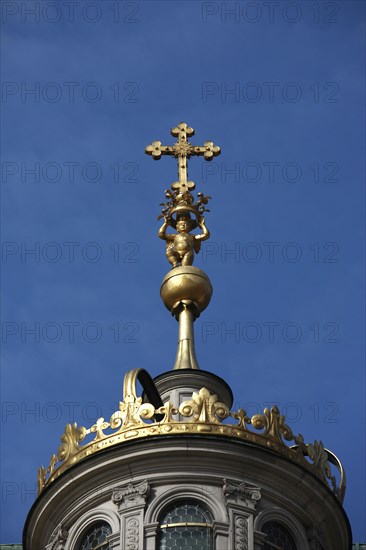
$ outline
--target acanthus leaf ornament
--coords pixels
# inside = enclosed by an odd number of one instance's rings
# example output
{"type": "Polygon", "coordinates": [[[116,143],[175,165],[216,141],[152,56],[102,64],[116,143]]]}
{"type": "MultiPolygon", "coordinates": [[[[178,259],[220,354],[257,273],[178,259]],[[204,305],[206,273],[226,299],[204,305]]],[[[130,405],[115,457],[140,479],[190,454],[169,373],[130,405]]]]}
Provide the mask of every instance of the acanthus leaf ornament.
{"type": "Polygon", "coordinates": [[[315,440],[313,444],[307,444],[307,453],[310,459],[312,460],[314,467],[318,469],[322,474],[325,480],[328,479],[332,486],[334,492],[337,492],[337,484],[335,476],[332,473],[329,461],[328,460],[328,454],[324,447],[323,442],[315,440]]]}
{"type": "Polygon", "coordinates": [[[290,441],[293,439],[293,435],[292,431],[289,426],[285,422],[285,417],[279,413],[277,406],[275,406],[270,410],[267,408],[264,409],[264,414],[258,414],[254,415],[251,419],[251,424],[257,429],[264,429],[263,434],[276,440],[281,440],[282,436],[286,441],[290,441]]]}
{"type": "Polygon", "coordinates": [[[88,431],[83,427],[77,427],[77,423],[75,423],[66,425],[64,434],[61,436],[61,440],[62,444],[59,446],[57,457],[59,461],[65,461],[71,456],[77,453],[79,449],[79,443],[83,441],[88,431]]]}
{"type": "Polygon", "coordinates": [[[219,402],[217,395],[212,395],[206,388],[202,388],[198,394],[194,392],[191,400],[184,401],[179,408],[179,412],[184,416],[189,417],[193,417],[193,421],[219,423],[218,418],[224,419],[228,417],[230,413],[228,407],[223,403],[219,402]]]}

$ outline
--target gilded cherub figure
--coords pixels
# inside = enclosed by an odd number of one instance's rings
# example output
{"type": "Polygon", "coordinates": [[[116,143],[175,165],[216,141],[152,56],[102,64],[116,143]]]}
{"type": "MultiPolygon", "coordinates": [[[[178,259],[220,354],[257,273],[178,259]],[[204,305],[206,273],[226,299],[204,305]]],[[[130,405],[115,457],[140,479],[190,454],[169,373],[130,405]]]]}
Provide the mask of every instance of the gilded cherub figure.
{"type": "Polygon", "coordinates": [[[166,241],[166,255],[168,260],[173,267],[180,265],[185,266],[190,266],[193,264],[194,252],[199,253],[201,241],[207,240],[210,236],[210,232],[205,225],[205,220],[202,215],[198,221],[198,226],[202,229],[202,233],[197,235],[190,234],[190,231],[196,226],[188,213],[186,214],[180,214],[177,218],[176,224],[177,234],[172,234],[166,233],[168,226],[172,224],[172,218],[166,214],[163,225],[159,228],[158,237],[166,241]]]}

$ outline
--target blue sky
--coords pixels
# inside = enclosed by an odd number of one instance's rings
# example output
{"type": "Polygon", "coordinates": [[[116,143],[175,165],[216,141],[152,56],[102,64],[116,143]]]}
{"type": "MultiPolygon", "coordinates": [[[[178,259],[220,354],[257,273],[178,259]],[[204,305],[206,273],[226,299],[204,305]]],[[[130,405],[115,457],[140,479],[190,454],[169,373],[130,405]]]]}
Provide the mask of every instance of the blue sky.
{"type": "Polygon", "coordinates": [[[77,2],[29,2],[2,2],[2,109],[3,113],[2,214],[2,510],[1,543],[19,542],[25,517],[33,501],[37,470],[56,450],[67,421],[89,426],[99,416],[109,417],[119,401],[124,373],[132,367],[144,367],[154,376],[173,367],[178,326],[159,300],[160,283],[169,268],[162,243],[157,237],[159,206],[165,190],[176,178],[176,163],[169,157],[156,162],[144,154],[144,147],[155,139],[171,144],[170,128],[183,120],[195,128],[194,144],[212,139],[223,151],[211,165],[196,157],[190,161],[190,175],[198,189],[212,196],[207,223],[212,235],[194,264],[208,272],[215,290],[211,304],[195,325],[198,359],[201,367],[224,377],[234,390],[235,404],[254,414],[269,403],[278,403],[294,431],[302,433],[307,441],[320,440],[342,459],[347,475],[346,509],[357,541],[365,541],[364,418],[365,414],[363,281],[364,277],[364,76],[365,4],[361,2],[154,2],[77,2]]]}

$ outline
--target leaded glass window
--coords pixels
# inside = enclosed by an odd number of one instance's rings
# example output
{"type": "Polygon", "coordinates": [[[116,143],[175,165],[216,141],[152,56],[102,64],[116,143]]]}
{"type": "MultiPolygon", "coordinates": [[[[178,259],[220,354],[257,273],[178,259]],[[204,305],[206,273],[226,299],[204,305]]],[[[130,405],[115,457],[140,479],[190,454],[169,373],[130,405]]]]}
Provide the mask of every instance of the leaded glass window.
{"type": "Polygon", "coordinates": [[[177,503],[161,516],[159,530],[159,550],[213,550],[212,527],[212,515],[206,508],[194,501],[183,501],[177,503]]]}
{"type": "Polygon", "coordinates": [[[80,550],[111,550],[112,547],[108,541],[108,537],[112,532],[111,527],[105,522],[99,522],[94,524],[84,536],[81,542],[80,546],[80,550]]]}
{"type": "Polygon", "coordinates": [[[264,545],[264,550],[297,550],[295,543],[292,537],[286,528],[279,523],[272,521],[266,523],[262,528],[262,532],[268,536],[264,545]]]}

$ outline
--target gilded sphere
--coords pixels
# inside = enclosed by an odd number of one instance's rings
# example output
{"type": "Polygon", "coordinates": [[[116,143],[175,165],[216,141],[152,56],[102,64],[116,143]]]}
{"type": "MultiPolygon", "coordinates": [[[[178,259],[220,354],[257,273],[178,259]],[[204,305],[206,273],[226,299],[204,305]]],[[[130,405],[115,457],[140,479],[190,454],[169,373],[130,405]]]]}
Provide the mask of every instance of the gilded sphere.
{"type": "Polygon", "coordinates": [[[213,290],[209,279],[206,273],[194,266],[180,266],[170,270],[163,280],[160,292],[162,300],[170,312],[175,304],[183,300],[191,300],[196,304],[201,312],[209,305],[213,290]]]}

